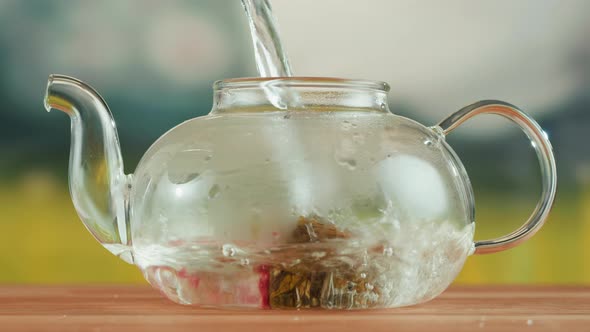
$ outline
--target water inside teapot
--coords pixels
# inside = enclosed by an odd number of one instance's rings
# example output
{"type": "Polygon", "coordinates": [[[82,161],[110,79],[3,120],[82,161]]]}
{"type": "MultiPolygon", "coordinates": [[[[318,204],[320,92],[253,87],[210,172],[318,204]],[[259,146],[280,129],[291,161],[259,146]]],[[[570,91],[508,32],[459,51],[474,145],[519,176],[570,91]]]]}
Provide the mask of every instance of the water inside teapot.
{"type": "MultiPolygon", "coordinates": [[[[405,305],[428,300],[442,292],[455,277],[472,247],[473,225],[463,220],[464,213],[439,215],[451,202],[444,203],[450,189],[429,164],[414,156],[431,150],[418,139],[405,141],[404,127],[388,127],[377,113],[298,111],[285,120],[282,111],[261,114],[242,110],[238,115],[221,117],[214,129],[209,125],[190,126],[176,131],[169,139],[175,142],[196,142],[177,153],[165,148],[140,168],[150,172],[148,178],[160,178],[157,184],[145,188],[140,180],[136,187],[146,197],[136,205],[137,228],[147,233],[149,225],[167,224],[167,229],[156,232],[157,237],[134,242],[135,261],[150,282],[177,302],[201,305],[264,308],[302,308],[347,309],[380,308],[405,305]],[[384,135],[400,154],[389,156],[381,149],[384,135]],[[282,133],[297,132],[298,145],[291,145],[282,133]],[[195,135],[209,137],[212,143],[206,146],[195,135]],[[405,200],[391,206],[391,197],[396,195],[405,200]],[[418,212],[411,215],[400,214],[404,207],[418,212]],[[241,142],[240,152],[230,148],[237,141],[241,142]],[[158,201],[159,209],[144,208],[153,205],[151,200],[158,201]]],[[[163,140],[162,146],[177,149],[163,140]]],[[[432,164],[443,162],[436,158],[432,164]]]]}

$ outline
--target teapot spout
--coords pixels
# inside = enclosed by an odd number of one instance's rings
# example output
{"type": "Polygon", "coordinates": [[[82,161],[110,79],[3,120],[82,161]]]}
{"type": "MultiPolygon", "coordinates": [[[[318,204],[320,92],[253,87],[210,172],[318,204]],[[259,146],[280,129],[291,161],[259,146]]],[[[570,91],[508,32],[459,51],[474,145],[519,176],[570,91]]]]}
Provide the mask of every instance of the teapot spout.
{"type": "Polygon", "coordinates": [[[71,122],[71,143],[69,165],[69,186],[72,199],[78,214],[86,227],[105,248],[129,263],[133,262],[129,224],[129,192],[131,184],[131,177],[124,174],[123,164],[117,132],[112,115],[102,97],[91,87],[75,78],[59,75],[51,75],[49,78],[44,103],[48,112],[55,108],[69,115],[71,122]]]}

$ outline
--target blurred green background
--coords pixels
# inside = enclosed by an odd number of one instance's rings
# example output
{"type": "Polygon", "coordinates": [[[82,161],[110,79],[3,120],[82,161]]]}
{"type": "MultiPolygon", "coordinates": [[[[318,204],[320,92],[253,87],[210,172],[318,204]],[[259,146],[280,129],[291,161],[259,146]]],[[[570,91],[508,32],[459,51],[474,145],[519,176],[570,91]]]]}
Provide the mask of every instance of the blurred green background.
{"type": "MultiPolygon", "coordinates": [[[[117,123],[128,174],[132,172],[144,151],[158,137],[180,121],[208,113],[212,100],[211,84],[217,79],[256,75],[247,26],[239,1],[168,1],[144,0],[66,1],[0,0],[0,267],[0,283],[144,283],[138,270],[108,253],[87,232],[74,211],[67,189],[67,168],[69,149],[69,119],[58,112],[46,113],[41,102],[48,74],[55,73],[73,75],[95,86],[108,101],[117,123]]],[[[493,283],[527,283],[590,284],[590,184],[590,147],[586,143],[590,125],[590,22],[590,2],[582,0],[548,1],[531,0],[474,2],[465,0],[433,1],[402,1],[374,0],[359,2],[274,0],[273,4],[283,39],[296,74],[303,76],[330,76],[382,80],[392,84],[390,99],[392,111],[430,125],[465,105],[479,99],[502,99],[522,107],[542,124],[554,145],[559,174],[559,190],[555,206],[546,226],[526,244],[503,253],[470,257],[457,282],[474,284],[493,283]]],[[[448,138],[470,173],[476,197],[477,239],[503,235],[523,223],[536,203],[540,189],[536,158],[524,135],[506,121],[483,117],[470,122],[448,138]]]]}

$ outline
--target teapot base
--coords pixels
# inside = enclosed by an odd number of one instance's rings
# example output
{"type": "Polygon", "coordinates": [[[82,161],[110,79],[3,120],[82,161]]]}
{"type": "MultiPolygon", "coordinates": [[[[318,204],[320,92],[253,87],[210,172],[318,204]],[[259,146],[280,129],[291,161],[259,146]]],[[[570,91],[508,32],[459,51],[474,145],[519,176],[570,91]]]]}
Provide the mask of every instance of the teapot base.
{"type": "MultiPolygon", "coordinates": [[[[414,238],[421,244],[410,248],[397,247],[381,241],[362,244],[357,240],[343,238],[323,242],[288,244],[261,250],[256,247],[212,244],[180,243],[170,247],[152,246],[137,256],[147,281],[176,303],[206,307],[246,309],[327,309],[346,310],[390,308],[412,305],[428,301],[443,292],[451,283],[462,267],[472,245],[470,238],[474,227],[468,226],[464,229],[451,231],[445,227],[438,230],[447,233],[445,241],[424,241],[414,238]],[[141,258],[150,257],[149,261],[141,258]]],[[[429,233],[428,238],[440,236],[439,232],[429,233]]]]}
{"type": "Polygon", "coordinates": [[[445,287],[427,297],[417,298],[412,302],[385,303],[385,299],[380,299],[380,294],[366,289],[359,293],[354,292],[354,286],[356,280],[344,279],[335,272],[312,272],[304,274],[282,271],[270,271],[266,266],[260,266],[257,275],[241,273],[231,275],[206,272],[188,274],[185,269],[178,271],[165,267],[154,267],[145,273],[149,282],[165,296],[176,303],[186,305],[193,305],[205,308],[239,309],[318,310],[355,310],[393,308],[417,304],[429,301],[443,291],[445,287]],[[271,291],[270,282],[276,282],[277,275],[287,279],[284,284],[271,291]],[[332,293],[328,295],[322,293],[330,289],[332,293]],[[291,287],[302,291],[289,291],[291,287]]]}

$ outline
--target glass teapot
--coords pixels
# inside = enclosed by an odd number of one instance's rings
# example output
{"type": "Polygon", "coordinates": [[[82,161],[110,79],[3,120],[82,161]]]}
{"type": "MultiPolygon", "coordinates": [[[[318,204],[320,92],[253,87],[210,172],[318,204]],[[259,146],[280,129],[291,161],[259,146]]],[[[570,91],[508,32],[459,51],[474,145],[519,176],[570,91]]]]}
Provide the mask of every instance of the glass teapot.
{"type": "Polygon", "coordinates": [[[163,135],[146,152],[133,175],[125,175],[115,124],[106,103],[90,86],[73,78],[53,74],[49,79],[45,100],[46,110],[57,109],[70,115],[72,126],[69,184],[74,206],[89,231],[109,251],[140,268],[148,282],[176,303],[218,307],[360,309],[396,307],[426,302],[444,291],[457,275],[468,255],[497,252],[518,245],[536,232],[546,220],[556,193],[556,169],[550,141],[536,122],[512,105],[498,101],[481,101],[461,109],[431,128],[390,112],[387,103],[388,85],[380,82],[326,78],[266,78],[221,80],[214,84],[214,105],[210,114],[184,122],[163,135]],[[497,239],[474,242],[474,201],[469,179],[459,159],[444,137],[465,121],[479,114],[494,113],[514,121],[527,134],[538,156],[542,178],[542,197],[529,219],[515,232],[497,239]],[[286,106],[283,100],[296,96],[295,106],[286,106]]]}

